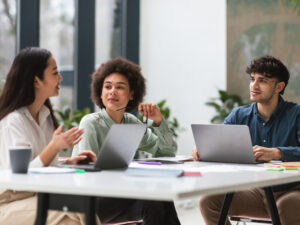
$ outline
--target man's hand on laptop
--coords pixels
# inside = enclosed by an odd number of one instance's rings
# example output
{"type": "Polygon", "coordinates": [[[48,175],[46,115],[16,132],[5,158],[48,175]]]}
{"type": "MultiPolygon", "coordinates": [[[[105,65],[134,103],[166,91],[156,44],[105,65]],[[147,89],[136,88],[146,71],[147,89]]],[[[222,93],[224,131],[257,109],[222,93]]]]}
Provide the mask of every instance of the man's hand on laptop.
{"type": "Polygon", "coordinates": [[[282,154],[280,149],[276,148],[269,148],[256,145],[254,146],[253,147],[254,155],[256,160],[270,161],[271,160],[280,160],[282,158],[282,154]]]}
{"type": "Polygon", "coordinates": [[[196,147],[194,147],[192,151],[192,155],[194,159],[194,160],[199,161],[200,161],[198,153],[196,147]]]}
{"type": "Polygon", "coordinates": [[[87,150],[89,151],[83,151],[81,152],[77,155],[67,160],[66,164],[88,164],[90,162],[95,162],[97,158],[97,157],[93,151],[87,150]]]}

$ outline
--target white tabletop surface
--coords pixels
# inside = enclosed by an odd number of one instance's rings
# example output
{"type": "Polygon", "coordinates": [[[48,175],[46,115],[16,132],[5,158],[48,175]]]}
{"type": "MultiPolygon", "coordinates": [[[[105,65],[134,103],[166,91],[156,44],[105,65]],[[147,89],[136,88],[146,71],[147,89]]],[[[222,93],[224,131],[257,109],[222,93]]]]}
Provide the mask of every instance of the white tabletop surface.
{"type": "Polygon", "coordinates": [[[260,166],[254,165],[224,164],[218,163],[190,162],[183,165],[159,166],[159,168],[167,167],[186,168],[193,168],[202,172],[202,176],[187,176],[176,178],[138,177],[127,176],[121,171],[105,171],[80,174],[81,173],[59,174],[27,174],[23,175],[17,174],[12,174],[10,170],[4,170],[0,171],[0,188],[28,191],[51,193],[82,195],[110,197],[161,200],[178,200],[208,194],[216,194],[248,189],[250,188],[268,186],[296,181],[300,181],[300,173],[297,171],[287,172],[270,172],[260,166]]]}

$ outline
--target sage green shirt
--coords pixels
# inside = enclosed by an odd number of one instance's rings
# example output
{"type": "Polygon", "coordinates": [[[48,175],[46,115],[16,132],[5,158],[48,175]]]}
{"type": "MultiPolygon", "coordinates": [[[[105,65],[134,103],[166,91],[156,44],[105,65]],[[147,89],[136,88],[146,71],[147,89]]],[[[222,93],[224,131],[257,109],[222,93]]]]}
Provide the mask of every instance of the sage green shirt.
{"type": "MultiPolygon", "coordinates": [[[[106,136],[111,126],[115,123],[107,113],[105,109],[101,109],[101,111],[84,116],[81,121],[79,127],[84,128],[84,132],[81,140],[73,149],[72,155],[74,156],[78,154],[79,152],[87,150],[91,150],[97,155],[106,136]]],[[[177,149],[177,145],[173,138],[172,132],[170,130],[165,120],[163,120],[159,127],[154,127],[154,132],[149,128],[147,128],[147,131],[142,140],[139,146],[136,156],[137,157],[143,156],[148,157],[175,156],[177,149]]],[[[129,113],[124,113],[121,123],[141,124],[142,122],[137,118],[133,115],[129,113]]]]}

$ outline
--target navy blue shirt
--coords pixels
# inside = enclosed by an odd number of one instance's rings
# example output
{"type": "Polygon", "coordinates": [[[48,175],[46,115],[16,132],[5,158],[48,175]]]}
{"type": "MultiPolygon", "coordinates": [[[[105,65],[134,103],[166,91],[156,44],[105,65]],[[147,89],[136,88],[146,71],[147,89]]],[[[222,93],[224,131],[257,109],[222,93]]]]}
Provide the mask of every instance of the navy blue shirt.
{"type": "Polygon", "coordinates": [[[256,145],[267,147],[272,147],[279,148],[282,153],[282,161],[300,161],[300,105],[290,102],[285,101],[279,96],[279,102],[277,107],[270,117],[268,121],[264,121],[257,109],[257,104],[255,103],[246,106],[242,106],[235,109],[231,113],[224,121],[224,124],[236,124],[247,125],[249,128],[251,136],[253,146],[256,145]]]}
{"type": "MultiPolygon", "coordinates": [[[[256,145],[267,147],[272,147],[279,148],[282,153],[282,161],[300,161],[300,105],[290,102],[284,101],[280,95],[278,105],[267,122],[265,121],[259,113],[257,109],[257,104],[253,103],[249,105],[235,108],[228,117],[224,119],[224,124],[233,124],[248,125],[250,132],[253,146],[256,145]]],[[[280,185],[272,187],[273,191],[283,191],[289,188],[300,184],[300,182],[296,182],[292,183],[280,185]]]]}

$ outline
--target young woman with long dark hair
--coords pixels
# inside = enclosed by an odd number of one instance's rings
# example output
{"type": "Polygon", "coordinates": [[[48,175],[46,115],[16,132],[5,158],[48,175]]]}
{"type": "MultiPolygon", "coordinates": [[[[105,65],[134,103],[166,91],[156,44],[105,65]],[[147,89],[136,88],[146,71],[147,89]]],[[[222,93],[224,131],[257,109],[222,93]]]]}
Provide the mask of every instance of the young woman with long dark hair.
{"type": "MultiPolygon", "coordinates": [[[[13,146],[27,146],[32,149],[32,153],[30,167],[40,167],[58,164],[57,155],[62,149],[71,147],[80,142],[83,130],[76,127],[62,133],[62,126],[58,126],[49,98],[59,94],[59,86],[62,78],[58,71],[55,59],[48,50],[36,47],[30,47],[24,49],[16,56],[10,69],[7,75],[5,84],[0,96],[0,169],[6,169],[10,168],[9,157],[9,148],[13,146]]],[[[0,224],[33,224],[35,219],[37,200],[35,193],[13,191],[0,189],[0,224]]],[[[47,224],[82,224],[82,216],[78,214],[53,211],[49,213],[47,224]]],[[[94,161],[97,160],[95,154],[89,151],[85,151],[80,154],[69,159],[67,163],[74,164],[81,160],[90,159],[94,161]]]]}

